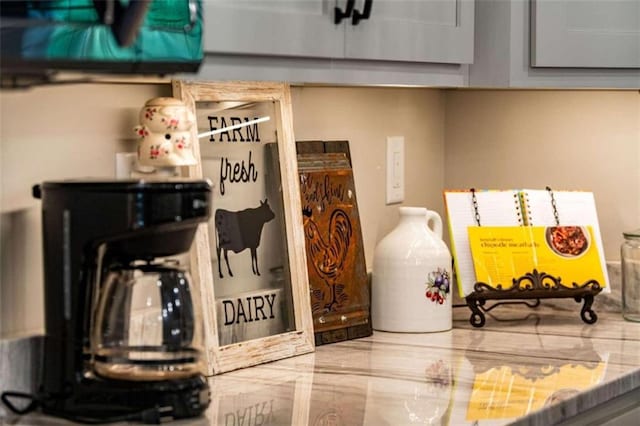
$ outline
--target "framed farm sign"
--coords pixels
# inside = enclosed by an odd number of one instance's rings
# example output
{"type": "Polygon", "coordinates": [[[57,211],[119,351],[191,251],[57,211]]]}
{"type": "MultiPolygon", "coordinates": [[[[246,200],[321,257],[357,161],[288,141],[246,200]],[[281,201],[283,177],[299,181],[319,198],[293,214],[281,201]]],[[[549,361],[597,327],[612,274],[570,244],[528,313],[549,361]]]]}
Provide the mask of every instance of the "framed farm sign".
{"type": "Polygon", "coordinates": [[[313,351],[313,328],[310,307],[299,187],[289,88],[286,84],[272,83],[226,82],[217,83],[173,81],[173,95],[187,104],[195,114],[197,125],[192,134],[193,150],[199,163],[186,169],[183,175],[193,178],[209,178],[213,187],[211,220],[199,229],[191,256],[192,272],[195,281],[200,283],[204,316],[208,374],[215,374],[313,351]]]}

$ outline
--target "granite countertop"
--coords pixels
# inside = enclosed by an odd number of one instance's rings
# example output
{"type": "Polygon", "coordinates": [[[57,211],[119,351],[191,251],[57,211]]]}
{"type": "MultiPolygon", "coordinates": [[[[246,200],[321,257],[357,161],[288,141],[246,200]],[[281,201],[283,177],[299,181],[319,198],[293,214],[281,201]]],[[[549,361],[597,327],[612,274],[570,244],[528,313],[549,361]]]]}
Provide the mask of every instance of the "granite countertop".
{"type": "MultiPolygon", "coordinates": [[[[536,309],[513,306],[502,306],[492,311],[483,329],[473,329],[468,321],[470,311],[466,308],[454,309],[454,330],[440,333],[414,334],[374,332],[371,337],[317,347],[314,353],[211,377],[212,402],[205,417],[173,423],[202,425],[333,424],[337,425],[384,424],[394,425],[416,423],[451,425],[478,424],[502,425],[507,424],[547,425],[556,423],[610,400],[640,388],[640,323],[625,322],[619,313],[597,312],[600,320],[591,326],[580,321],[578,304],[575,310],[565,311],[545,307],[544,303],[536,309]]],[[[0,410],[7,424],[32,425],[66,423],[37,414],[15,418],[0,410]]]]}

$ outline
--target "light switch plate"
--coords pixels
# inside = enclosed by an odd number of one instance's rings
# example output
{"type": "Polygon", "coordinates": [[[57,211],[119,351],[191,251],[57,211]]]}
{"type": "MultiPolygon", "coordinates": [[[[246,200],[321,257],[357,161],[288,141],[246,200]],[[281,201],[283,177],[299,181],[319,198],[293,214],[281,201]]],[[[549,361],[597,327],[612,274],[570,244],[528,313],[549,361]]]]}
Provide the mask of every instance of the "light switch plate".
{"type": "Polygon", "coordinates": [[[386,204],[401,203],[404,199],[404,137],[402,136],[387,136],[386,171],[386,204]]]}

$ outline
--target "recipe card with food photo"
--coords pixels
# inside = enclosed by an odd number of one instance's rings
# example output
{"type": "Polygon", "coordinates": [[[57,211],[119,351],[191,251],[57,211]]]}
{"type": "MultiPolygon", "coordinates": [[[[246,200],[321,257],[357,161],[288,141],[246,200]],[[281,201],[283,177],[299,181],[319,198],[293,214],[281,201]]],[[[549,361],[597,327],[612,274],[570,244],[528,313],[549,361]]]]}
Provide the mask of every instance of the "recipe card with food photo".
{"type": "Polygon", "coordinates": [[[444,195],[448,218],[452,252],[460,296],[464,297],[473,292],[475,283],[483,282],[495,288],[509,289],[513,284],[513,280],[535,270],[557,277],[564,286],[582,285],[589,281],[596,280],[605,293],[610,291],[593,192],[576,191],[526,190],[506,190],[469,190],[445,191],[444,195]]]}
{"type": "Polygon", "coordinates": [[[520,226],[524,224],[521,211],[519,194],[517,190],[453,190],[444,192],[445,203],[447,212],[452,255],[454,259],[454,268],[460,297],[464,297],[473,292],[474,285],[477,281],[469,242],[468,227],[481,226],[520,226]]]}
{"type": "Polygon", "coordinates": [[[568,242],[573,241],[579,245],[582,240],[578,234],[585,226],[591,227],[592,238],[590,243],[598,249],[599,264],[602,269],[604,282],[600,282],[604,293],[610,293],[610,285],[606,267],[603,243],[600,230],[594,192],[582,191],[554,191],[548,189],[524,189],[520,191],[522,209],[527,225],[532,226],[546,226],[553,235],[558,251],[570,257],[575,255],[579,247],[571,247],[568,242]]]}
{"type": "Polygon", "coordinates": [[[552,227],[536,226],[508,227],[482,227],[468,227],[472,256],[477,281],[485,283],[491,287],[505,289],[511,287],[512,279],[526,275],[534,270],[548,274],[559,279],[560,285],[571,288],[580,287],[593,280],[597,281],[601,287],[606,285],[599,255],[600,251],[594,241],[594,235],[592,226],[556,226],[552,227]]]}

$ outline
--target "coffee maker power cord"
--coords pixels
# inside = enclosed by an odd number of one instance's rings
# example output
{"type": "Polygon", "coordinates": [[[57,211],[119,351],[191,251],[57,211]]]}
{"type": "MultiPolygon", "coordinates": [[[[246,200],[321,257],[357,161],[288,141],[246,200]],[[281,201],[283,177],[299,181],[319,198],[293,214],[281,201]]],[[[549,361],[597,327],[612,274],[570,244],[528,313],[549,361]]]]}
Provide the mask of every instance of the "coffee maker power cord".
{"type": "MultiPolygon", "coordinates": [[[[139,421],[146,424],[159,424],[173,419],[171,415],[173,407],[161,407],[157,406],[141,411],[125,415],[100,418],[96,418],[81,416],[72,416],[65,413],[59,413],[51,412],[52,415],[76,422],[88,424],[101,424],[122,421],[139,421]]],[[[34,395],[20,392],[10,391],[5,391],[0,397],[5,406],[16,415],[25,415],[35,410],[41,404],[41,400],[34,395]],[[21,399],[29,402],[24,408],[18,408],[10,399],[21,399]]]]}

